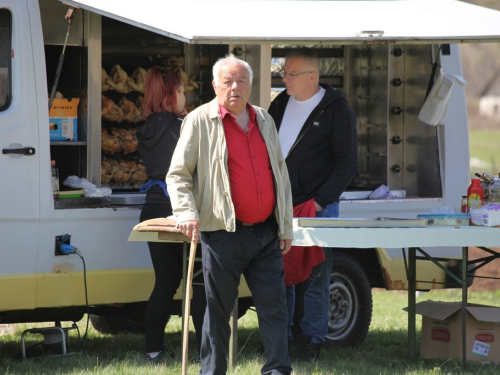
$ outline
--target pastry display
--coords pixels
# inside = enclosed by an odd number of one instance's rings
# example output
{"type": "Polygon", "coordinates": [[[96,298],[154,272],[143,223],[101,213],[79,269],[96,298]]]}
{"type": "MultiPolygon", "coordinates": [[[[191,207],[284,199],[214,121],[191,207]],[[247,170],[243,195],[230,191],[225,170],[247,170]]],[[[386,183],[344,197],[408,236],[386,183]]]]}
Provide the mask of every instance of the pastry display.
{"type": "Polygon", "coordinates": [[[194,90],[199,88],[198,83],[194,80],[195,76],[189,77],[187,73],[185,72],[184,67],[184,57],[169,57],[166,62],[166,68],[174,71],[178,73],[181,77],[184,87],[186,93],[194,90]]]}
{"type": "Polygon", "coordinates": [[[112,134],[120,139],[120,147],[121,151],[125,154],[129,154],[137,151],[138,147],[138,141],[135,135],[136,131],[135,127],[134,129],[116,128],[112,128],[112,134]]]}
{"type": "Polygon", "coordinates": [[[138,188],[146,182],[148,178],[147,179],[146,171],[143,165],[141,169],[141,164],[138,164],[138,166],[137,170],[133,171],[130,179],[130,183],[134,188],[138,188]]]}
{"type": "Polygon", "coordinates": [[[115,84],[114,90],[121,93],[128,93],[136,89],[137,86],[132,78],[128,76],[127,72],[122,69],[120,65],[116,64],[111,70],[110,75],[113,80],[115,84]]]}
{"type": "Polygon", "coordinates": [[[147,73],[145,69],[141,67],[138,67],[132,74],[132,78],[135,82],[136,88],[135,90],[141,93],[144,93],[144,89],[146,78],[146,73],[147,73]]]}
{"type": "MultiPolygon", "coordinates": [[[[102,103],[101,114],[102,118],[101,143],[102,156],[101,165],[101,184],[118,188],[132,188],[137,189],[147,181],[146,171],[138,152],[138,140],[136,134],[137,129],[145,120],[142,115],[144,106],[144,95],[147,69],[141,66],[136,66],[134,70],[127,61],[121,59],[120,63],[113,61],[113,65],[108,65],[107,71],[104,66],[101,73],[102,103]]],[[[186,92],[191,92],[200,87],[193,76],[189,76],[184,67],[185,62],[184,57],[175,56],[166,58],[164,67],[175,71],[181,78],[186,92]]],[[[197,105],[186,105],[187,112],[192,111],[197,105]]]]}
{"type": "Polygon", "coordinates": [[[119,185],[122,187],[129,187],[137,189],[147,181],[147,176],[144,164],[143,164],[142,159],[135,159],[138,161],[120,159],[118,160],[113,156],[108,157],[104,156],[101,162],[101,184],[115,187],[119,185]]]}
{"type": "Polygon", "coordinates": [[[110,99],[102,94],[102,101],[101,114],[102,118],[106,120],[120,123],[124,120],[124,115],[123,110],[110,99]]]}
{"type": "MultiPolygon", "coordinates": [[[[108,74],[104,68],[102,68],[101,87],[102,92],[110,90],[113,90],[123,94],[127,94],[134,91],[140,93],[144,93],[147,70],[142,67],[138,67],[129,75],[119,64],[115,64],[108,75],[108,74]]],[[[189,85],[189,79],[186,74],[187,82],[189,85]]],[[[198,86],[195,81],[196,88],[198,86]]],[[[181,64],[184,64],[183,60],[181,64]]]]}
{"type": "Polygon", "coordinates": [[[122,110],[124,116],[123,119],[125,121],[136,123],[140,121],[143,121],[142,113],[136,106],[133,101],[129,100],[124,96],[123,96],[118,103],[118,105],[122,110]]]}
{"type": "Polygon", "coordinates": [[[113,186],[117,184],[123,184],[129,181],[131,176],[132,172],[127,168],[120,167],[117,172],[115,172],[112,179],[109,184],[111,185],[109,186],[113,186]]]}
{"type": "Polygon", "coordinates": [[[101,162],[101,184],[106,184],[110,182],[113,177],[113,173],[111,165],[105,158],[101,162]]]}
{"type": "Polygon", "coordinates": [[[122,146],[121,138],[118,136],[113,135],[109,135],[105,129],[101,129],[101,148],[104,153],[109,154],[113,154],[121,150],[122,146]]]}
{"type": "Polygon", "coordinates": [[[114,90],[116,86],[112,78],[109,76],[104,68],[102,68],[102,74],[101,87],[102,91],[114,90]]]}

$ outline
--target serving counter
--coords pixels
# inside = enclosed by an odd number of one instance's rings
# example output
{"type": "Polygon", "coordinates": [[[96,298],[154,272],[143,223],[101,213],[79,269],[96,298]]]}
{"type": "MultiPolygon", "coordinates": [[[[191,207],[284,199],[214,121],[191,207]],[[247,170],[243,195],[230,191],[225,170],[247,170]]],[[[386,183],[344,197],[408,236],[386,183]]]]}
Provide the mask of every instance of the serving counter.
{"type": "MultiPolygon", "coordinates": [[[[312,220],[308,226],[301,223],[302,219],[294,219],[294,238],[293,245],[302,246],[310,246],[315,245],[324,247],[356,249],[361,248],[397,248],[408,249],[408,264],[407,268],[408,290],[408,348],[410,361],[416,361],[416,315],[415,311],[416,299],[416,262],[423,259],[431,261],[462,285],[462,308],[464,312],[467,304],[467,275],[495,259],[500,258],[500,253],[493,251],[488,247],[500,247],[500,228],[494,227],[472,226],[456,226],[398,227],[398,221],[390,221],[386,222],[390,227],[323,227],[332,224],[332,220],[324,220],[324,225],[320,219],[312,220]],[[423,247],[448,247],[455,246],[462,248],[462,273],[463,277],[459,278],[438,262],[444,260],[433,256],[424,251],[423,247]],[[468,260],[468,246],[479,247],[489,255],[473,261],[468,260]],[[469,269],[470,264],[475,266],[469,269]]],[[[466,314],[462,314],[462,369],[466,368],[466,314]]]]}

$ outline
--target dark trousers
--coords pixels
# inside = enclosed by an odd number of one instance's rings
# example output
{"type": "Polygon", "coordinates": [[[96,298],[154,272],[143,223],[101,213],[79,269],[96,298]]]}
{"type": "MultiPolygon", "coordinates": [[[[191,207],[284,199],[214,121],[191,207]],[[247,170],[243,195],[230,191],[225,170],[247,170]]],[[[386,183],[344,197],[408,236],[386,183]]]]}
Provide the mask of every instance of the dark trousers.
{"type": "Polygon", "coordinates": [[[226,375],[230,333],[229,318],[238,296],[238,290],[241,274],[243,274],[252,294],[257,312],[260,331],[266,353],[266,361],[261,374],[272,375],[289,375],[292,370],[288,353],[287,326],[288,315],[286,306],[283,261],[278,241],[278,227],[273,217],[264,223],[248,227],[237,225],[236,232],[219,231],[201,233],[202,253],[207,305],[203,326],[203,333],[201,351],[201,375],[226,375]]]}
{"type": "MultiPolygon", "coordinates": [[[[162,351],[164,347],[164,338],[166,326],[170,317],[170,311],[173,299],[182,279],[183,244],[152,242],[148,242],[155,275],[155,284],[147,305],[145,315],[145,352],[153,352],[162,351]]],[[[197,337],[197,348],[200,349],[203,320],[206,305],[205,290],[203,285],[193,285],[193,296],[191,304],[191,314],[197,337]]],[[[164,197],[159,199],[147,201],[141,213],[140,221],[156,218],[169,216],[172,212],[169,199],[164,197]]],[[[203,284],[203,273],[193,279],[193,283],[203,284]]],[[[194,272],[202,268],[200,262],[195,262],[194,272]]],[[[197,257],[201,257],[200,246],[197,250],[197,257]]]]}

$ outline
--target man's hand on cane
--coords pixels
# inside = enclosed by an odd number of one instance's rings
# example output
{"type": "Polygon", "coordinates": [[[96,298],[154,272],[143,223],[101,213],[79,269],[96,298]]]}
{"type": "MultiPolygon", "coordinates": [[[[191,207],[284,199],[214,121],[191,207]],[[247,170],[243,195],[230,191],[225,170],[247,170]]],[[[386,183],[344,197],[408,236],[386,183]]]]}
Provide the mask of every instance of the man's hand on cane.
{"type": "Polygon", "coordinates": [[[179,228],[184,235],[191,238],[192,240],[193,241],[198,242],[199,240],[199,222],[194,220],[190,221],[186,221],[178,224],[179,228]]]}

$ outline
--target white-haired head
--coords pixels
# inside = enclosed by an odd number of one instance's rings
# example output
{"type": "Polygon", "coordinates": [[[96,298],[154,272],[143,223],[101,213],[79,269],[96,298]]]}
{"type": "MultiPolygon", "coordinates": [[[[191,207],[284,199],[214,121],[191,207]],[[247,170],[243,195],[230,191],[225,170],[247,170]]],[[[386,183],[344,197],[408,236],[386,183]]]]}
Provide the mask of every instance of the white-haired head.
{"type": "Polygon", "coordinates": [[[220,72],[221,68],[226,65],[233,64],[238,64],[244,66],[248,70],[249,74],[249,82],[252,83],[253,79],[253,73],[252,69],[249,64],[245,61],[239,59],[232,55],[226,55],[225,57],[221,58],[214,64],[212,74],[213,72],[213,79],[216,85],[218,85],[220,72]]]}

